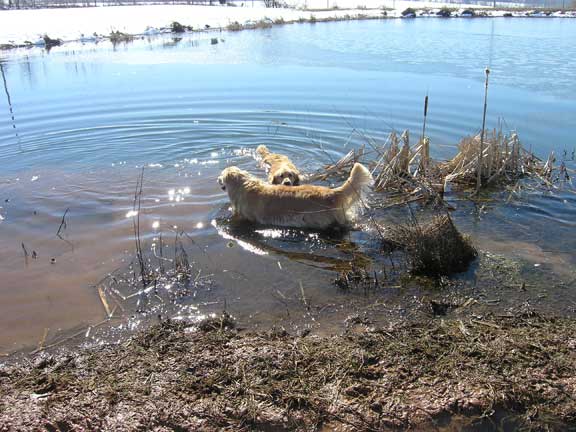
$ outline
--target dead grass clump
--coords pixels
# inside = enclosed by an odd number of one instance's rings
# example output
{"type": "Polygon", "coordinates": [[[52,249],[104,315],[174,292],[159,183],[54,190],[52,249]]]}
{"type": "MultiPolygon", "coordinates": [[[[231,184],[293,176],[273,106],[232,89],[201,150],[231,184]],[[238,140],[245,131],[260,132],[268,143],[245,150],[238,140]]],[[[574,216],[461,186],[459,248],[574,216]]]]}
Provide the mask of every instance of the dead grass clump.
{"type": "Polygon", "coordinates": [[[340,271],[337,277],[334,281],[335,285],[344,290],[361,289],[368,290],[377,288],[379,283],[376,273],[372,274],[367,271],[364,267],[360,267],[354,264],[352,264],[351,268],[340,271]]]}
{"type": "Polygon", "coordinates": [[[462,189],[478,191],[480,187],[501,186],[517,189],[525,187],[524,183],[520,184],[520,180],[524,178],[537,180],[542,187],[553,188],[555,182],[566,177],[562,175],[563,165],[555,166],[555,158],[553,152],[545,163],[523,147],[515,131],[506,136],[501,129],[471,137],[466,137],[460,142],[458,154],[448,161],[435,161],[430,157],[431,147],[430,139],[424,134],[412,145],[409,133],[406,129],[400,136],[394,131],[390,133],[387,139],[382,143],[354,128],[353,133],[358,134],[365,143],[358,148],[351,150],[335,163],[325,167],[309,177],[310,181],[334,179],[345,179],[355,163],[361,163],[370,168],[374,178],[374,191],[387,193],[385,197],[373,196],[372,207],[387,207],[417,201],[434,201],[442,204],[444,193],[450,189],[449,185],[455,185],[462,189]]]}
{"type": "Polygon", "coordinates": [[[223,331],[233,329],[235,328],[235,320],[227,313],[225,312],[219,316],[213,316],[209,317],[202,321],[198,326],[199,330],[206,332],[215,331],[223,331]]]}
{"type": "Polygon", "coordinates": [[[419,274],[430,276],[448,275],[466,271],[469,265],[477,256],[477,252],[468,237],[461,234],[455,226],[450,216],[446,215],[437,216],[427,223],[419,223],[414,219],[411,224],[395,226],[391,228],[392,238],[395,242],[404,246],[413,272],[419,274]]]}
{"type": "Polygon", "coordinates": [[[226,28],[227,30],[232,31],[239,31],[243,30],[244,27],[237,21],[235,21],[230,23],[229,23],[226,28]]]}
{"type": "Polygon", "coordinates": [[[109,36],[110,41],[114,44],[124,42],[130,42],[134,40],[134,36],[126,33],[121,32],[117,30],[116,31],[112,31],[109,36]]]}
{"type": "Polygon", "coordinates": [[[264,18],[256,22],[253,28],[258,29],[264,29],[271,28],[273,25],[273,21],[268,18],[264,18]]]}
{"type": "Polygon", "coordinates": [[[449,182],[469,186],[476,186],[480,173],[481,185],[486,186],[496,184],[510,184],[525,176],[536,176],[543,179],[548,176],[547,167],[530,152],[523,148],[516,132],[506,136],[502,131],[493,130],[489,135],[488,132],[482,141],[481,135],[463,138],[459,145],[458,154],[448,161],[440,164],[440,168],[444,175],[444,184],[449,182]]]}

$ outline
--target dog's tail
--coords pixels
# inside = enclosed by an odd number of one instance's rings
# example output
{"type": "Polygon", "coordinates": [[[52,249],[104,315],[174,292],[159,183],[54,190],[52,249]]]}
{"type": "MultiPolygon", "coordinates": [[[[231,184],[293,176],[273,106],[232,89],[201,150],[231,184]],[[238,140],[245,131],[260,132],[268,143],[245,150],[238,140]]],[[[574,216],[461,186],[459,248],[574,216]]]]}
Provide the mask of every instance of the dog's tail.
{"type": "Polygon", "coordinates": [[[355,163],[352,169],[349,177],[343,185],[339,188],[341,193],[340,197],[340,206],[346,210],[355,211],[360,205],[365,204],[365,199],[374,181],[370,171],[360,163],[355,163]]]}
{"type": "Polygon", "coordinates": [[[259,145],[256,150],[256,153],[263,159],[269,154],[271,153],[265,145],[259,145]]]}

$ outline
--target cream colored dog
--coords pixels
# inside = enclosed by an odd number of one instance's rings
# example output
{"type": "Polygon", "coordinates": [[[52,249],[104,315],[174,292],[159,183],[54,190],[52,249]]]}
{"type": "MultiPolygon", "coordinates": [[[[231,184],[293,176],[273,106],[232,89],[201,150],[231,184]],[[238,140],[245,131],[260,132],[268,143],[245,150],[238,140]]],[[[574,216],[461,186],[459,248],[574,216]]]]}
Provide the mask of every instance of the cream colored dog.
{"type": "Polygon", "coordinates": [[[270,152],[268,148],[264,145],[259,145],[255,152],[260,156],[263,165],[267,168],[268,176],[268,180],[270,184],[289,186],[299,186],[301,174],[292,162],[287,156],[270,152]]]}
{"type": "Polygon", "coordinates": [[[317,229],[325,229],[336,226],[347,226],[353,221],[365,195],[373,182],[371,174],[363,165],[356,163],[353,168],[348,179],[342,186],[332,189],[326,187],[310,185],[294,186],[270,185],[236,167],[231,167],[224,169],[218,179],[222,189],[227,191],[232,205],[233,216],[238,218],[257,223],[293,227],[317,229]]]}

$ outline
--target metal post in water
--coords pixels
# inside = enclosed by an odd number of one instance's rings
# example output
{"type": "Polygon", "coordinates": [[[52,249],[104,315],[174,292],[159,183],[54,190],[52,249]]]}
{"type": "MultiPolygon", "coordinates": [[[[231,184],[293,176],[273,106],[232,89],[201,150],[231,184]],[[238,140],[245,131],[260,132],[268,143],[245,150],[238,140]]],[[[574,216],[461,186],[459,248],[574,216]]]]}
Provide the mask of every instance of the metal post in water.
{"type": "Polygon", "coordinates": [[[476,191],[478,192],[481,186],[482,178],[482,165],[484,145],[485,127],[486,116],[487,106],[487,100],[488,88],[490,69],[487,67],[485,70],[486,77],[485,80],[485,89],[484,102],[483,117],[481,134],[480,141],[480,147],[478,163],[477,174],[477,186],[476,191]]]}

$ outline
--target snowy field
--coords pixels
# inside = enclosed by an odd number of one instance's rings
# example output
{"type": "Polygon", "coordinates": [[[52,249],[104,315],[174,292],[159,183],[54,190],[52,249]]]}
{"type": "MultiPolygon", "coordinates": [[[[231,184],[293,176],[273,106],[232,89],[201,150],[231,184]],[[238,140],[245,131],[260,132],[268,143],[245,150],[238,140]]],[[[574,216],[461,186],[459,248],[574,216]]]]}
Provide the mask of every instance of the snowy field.
{"type": "MultiPolygon", "coordinates": [[[[328,18],[349,16],[354,18],[360,15],[371,17],[382,16],[381,7],[391,8],[387,16],[400,16],[401,12],[408,7],[419,8],[440,8],[445,5],[453,8],[457,5],[434,2],[385,1],[339,0],[337,10],[306,11],[300,7],[317,8],[336,3],[323,0],[291,0],[295,9],[264,8],[260,3],[245,2],[244,7],[181,5],[156,5],[116,6],[58,9],[0,10],[0,44],[21,44],[27,41],[34,43],[44,35],[65,41],[80,40],[90,40],[93,34],[108,36],[113,30],[131,34],[153,34],[174,21],[197,29],[212,28],[224,28],[229,24],[235,22],[242,24],[267,18],[274,20],[282,18],[286,21],[292,21],[314,17],[319,20],[328,18]],[[363,5],[369,3],[372,9],[364,9],[363,5]]],[[[491,11],[494,16],[504,12],[491,11]]]]}

